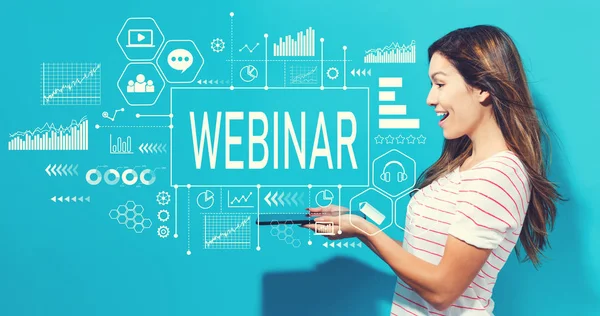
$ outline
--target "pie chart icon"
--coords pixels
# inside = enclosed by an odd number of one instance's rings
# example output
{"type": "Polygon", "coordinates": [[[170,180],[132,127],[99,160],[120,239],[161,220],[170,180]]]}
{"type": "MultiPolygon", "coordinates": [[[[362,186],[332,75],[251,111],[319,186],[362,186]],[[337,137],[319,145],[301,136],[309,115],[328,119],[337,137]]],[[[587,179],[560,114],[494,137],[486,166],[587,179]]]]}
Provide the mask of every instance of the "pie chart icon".
{"type": "Polygon", "coordinates": [[[256,67],[252,65],[245,65],[240,71],[240,78],[245,82],[251,82],[257,78],[258,76],[258,71],[256,67]]]}
{"type": "Polygon", "coordinates": [[[209,209],[214,205],[215,197],[214,199],[214,194],[211,190],[207,190],[198,194],[196,201],[197,201],[197,205],[202,209],[209,209]]]}
{"type": "Polygon", "coordinates": [[[326,207],[332,204],[332,203],[334,199],[334,195],[330,190],[324,189],[326,190],[319,191],[316,196],[315,201],[319,207],[326,207]]]}

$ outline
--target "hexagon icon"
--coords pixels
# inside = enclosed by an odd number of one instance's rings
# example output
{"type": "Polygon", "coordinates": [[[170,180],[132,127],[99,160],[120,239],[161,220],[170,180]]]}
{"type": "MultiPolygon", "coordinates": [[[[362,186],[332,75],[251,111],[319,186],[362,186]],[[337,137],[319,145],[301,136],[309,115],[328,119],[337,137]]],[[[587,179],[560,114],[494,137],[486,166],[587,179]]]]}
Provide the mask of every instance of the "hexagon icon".
{"type": "Polygon", "coordinates": [[[350,217],[350,221],[352,225],[369,235],[374,235],[392,226],[393,222],[393,206],[394,208],[393,200],[375,188],[368,188],[351,198],[350,203],[350,214],[356,214],[357,211],[361,211],[365,215],[367,220],[379,228],[379,230],[374,233],[370,233],[365,231],[354,223],[352,219],[354,217],[350,217]]]}
{"type": "Polygon", "coordinates": [[[117,42],[122,51],[127,59],[131,61],[148,61],[153,60],[156,56],[165,39],[164,35],[153,18],[149,17],[133,17],[127,19],[119,32],[117,36],[117,42]]]}
{"type": "Polygon", "coordinates": [[[156,60],[156,62],[162,74],[168,83],[190,83],[194,82],[204,64],[204,59],[198,48],[194,42],[190,40],[169,40],[165,44],[156,60]]]}
{"type": "Polygon", "coordinates": [[[127,65],[123,71],[117,82],[117,86],[127,103],[131,106],[151,106],[155,104],[165,87],[165,83],[155,65],[149,62],[134,62],[127,65]]]}
{"type": "Polygon", "coordinates": [[[372,182],[373,186],[392,197],[401,197],[414,187],[416,183],[416,163],[414,159],[396,149],[392,149],[372,161],[372,182]]]}

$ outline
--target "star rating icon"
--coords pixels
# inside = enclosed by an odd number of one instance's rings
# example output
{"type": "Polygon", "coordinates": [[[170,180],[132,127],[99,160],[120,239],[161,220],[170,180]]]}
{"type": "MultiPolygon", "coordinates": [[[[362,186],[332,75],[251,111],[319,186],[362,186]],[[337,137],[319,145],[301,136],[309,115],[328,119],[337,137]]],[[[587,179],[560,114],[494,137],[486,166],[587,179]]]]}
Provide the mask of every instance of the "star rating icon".
{"type": "Polygon", "coordinates": [[[415,135],[404,136],[400,134],[398,136],[388,135],[387,136],[377,135],[374,139],[376,144],[384,144],[384,140],[386,145],[395,144],[425,144],[427,138],[422,134],[417,137],[413,136],[415,135]],[[417,143],[414,142],[417,141],[417,143]]]}
{"type": "Polygon", "coordinates": [[[393,144],[394,142],[395,137],[391,136],[393,135],[389,135],[384,139],[386,140],[386,144],[393,144]]]}

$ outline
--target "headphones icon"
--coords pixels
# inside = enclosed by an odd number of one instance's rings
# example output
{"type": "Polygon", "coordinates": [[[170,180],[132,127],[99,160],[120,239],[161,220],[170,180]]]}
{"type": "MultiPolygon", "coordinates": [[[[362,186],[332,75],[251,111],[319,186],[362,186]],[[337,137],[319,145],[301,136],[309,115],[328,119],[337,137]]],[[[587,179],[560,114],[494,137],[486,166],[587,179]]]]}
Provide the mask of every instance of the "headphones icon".
{"type": "Polygon", "coordinates": [[[381,180],[389,183],[391,180],[390,176],[390,172],[385,170],[389,167],[389,166],[394,164],[400,166],[401,170],[397,173],[396,177],[396,181],[399,183],[404,181],[407,180],[407,175],[405,171],[405,169],[401,163],[397,161],[390,161],[385,165],[381,174],[380,177],[381,180]]]}

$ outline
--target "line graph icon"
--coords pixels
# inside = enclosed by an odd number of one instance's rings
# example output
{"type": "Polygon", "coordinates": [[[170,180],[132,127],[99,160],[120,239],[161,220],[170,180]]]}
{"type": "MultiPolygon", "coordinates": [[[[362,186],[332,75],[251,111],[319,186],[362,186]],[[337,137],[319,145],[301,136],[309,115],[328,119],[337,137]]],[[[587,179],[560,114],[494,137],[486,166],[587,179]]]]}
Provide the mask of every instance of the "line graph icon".
{"type": "Polygon", "coordinates": [[[292,65],[290,68],[290,78],[289,83],[293,85],[316,84],[318,83],[318,66],[296,66],[292,65]]]}
{"type": "Polygon", "coordinates": [[[204,249],[250,249],[251,242],[250,215],[204,215],[204,249]]]}
{"type": "Polygon", "coordinates": [[[33,130],[19,131],[9,135],[10,139],[8,143],[8,150],[16,151],[25,150],[39,151],[40,150],[88,150],[88,121],[85,115],[80,121],[72,120],[69,126],[63,127],[62,125],[57,128],[54,124],[46,123],[41,127],[38,127],[33,130]]]}
{"type": "Polygon", "coordinates": [[[248,44],[246,44],[241,48],[239,49],[239,53],[240,52],[244,51],[244,49],[247,49],[249,53],[253,53],[253,52],[259,45],[258,41],[251,49],[248,44]]]}
{"type": "Polygon", "coordinates": [[[101,63],[41,63],[41,102],[43,106],[60,105],[101,105],[101,63]]]}
{"type": "Polygon", "coordinates": [[[409,45],[401,45],[397,42],[393,42],[389,45],[382,48],[369,49],[365,53],[364,59],[364,63],[416,63],[416,47],[415,40],[412,40],[409,45]]]}
{"type": "Polygon", "coordinates": [[[227,194],[228,208],[241,208],[250,209],[254,208],[254,206],[251,199],[253,192],[249,192],[248,194],[243,194],[238,196],[234,195],[232,196],[230,195],[230,191],[228,190],[227,194]]]}

